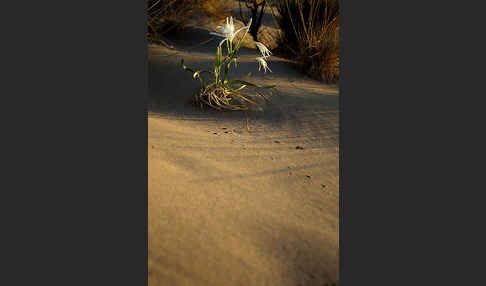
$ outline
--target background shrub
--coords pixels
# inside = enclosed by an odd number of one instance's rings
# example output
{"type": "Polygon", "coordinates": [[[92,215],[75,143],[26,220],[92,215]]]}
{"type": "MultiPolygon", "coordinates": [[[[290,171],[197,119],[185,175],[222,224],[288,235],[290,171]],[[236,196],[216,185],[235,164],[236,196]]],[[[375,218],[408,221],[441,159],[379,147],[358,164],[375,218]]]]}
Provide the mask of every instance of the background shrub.
{"type": "Polygon", "coordinates": [[[146,0],[147,10],[147,22],[148,36],[149,40],[158,42],[161,41],[160,36],[177,29],[181,29],[187,23],[190,18],[196,11],[198,0],[146,0]]]}
{"type": "Polygon", "coordinates": [[[147,35],[150,42],[165,43],[161,37],[171,32],[175,32],[184,28],[193,17],[197,17],[204,15],[214,19],[224,19],[225,17],[230,15],[231,8],[231,4],[230,0],[145,0],[147,9],[147,35]]]}
{"type": "Polygon", "coordinates": [[[199,0],[198,4],[201,9],[205,14],[215,20],[219,20],[227,18],[226,17],[231,15],[232,3],[230,0],[199,0]]]}
{"type": "Polygon", "coordinates": [[[237,0],[239,3],[239,12],[241,19],[246,26],[249,22],[249,19],[252,18],[252,24],[249,31],[255,41],[259,41],[258,37],[258,33],[261,26],[263,17],[265,12],[266,5],[271,4],[270,1],[264,0],[237,0]],[[246,17],[243,16],[243,11],[246,7],[249,15],[246,17]],[[244,5],[241,5],[243,1],[244,5]]]}
{"type": "Polygon", "coordinates": [[[339,76],[339,4],[338,0],[276,0],[276,6],[279,13],[278,22],[279,26],[282,31],[279,41],[279,52],[296,60],[297,63],[301,70],[314,78],[332,83],[338,82],[339,76]]]}

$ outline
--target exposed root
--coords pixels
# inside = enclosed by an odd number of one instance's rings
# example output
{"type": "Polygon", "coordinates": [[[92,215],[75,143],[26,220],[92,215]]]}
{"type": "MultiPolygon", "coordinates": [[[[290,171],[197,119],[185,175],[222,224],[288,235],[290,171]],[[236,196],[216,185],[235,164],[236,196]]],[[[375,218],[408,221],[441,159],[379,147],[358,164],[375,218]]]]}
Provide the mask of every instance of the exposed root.
{"type": "Polygon", "coordinates": [[[206,87],[199,92],[194,98],[194,103],[202,108],[204,104],[205,105],[218,110],[248,110],[252,107],[247,104],[248,103],[256,107],[261,110],[262,109],[258,104],[237,92],[236,90],[223,87],[212,84],[206,87]]]}

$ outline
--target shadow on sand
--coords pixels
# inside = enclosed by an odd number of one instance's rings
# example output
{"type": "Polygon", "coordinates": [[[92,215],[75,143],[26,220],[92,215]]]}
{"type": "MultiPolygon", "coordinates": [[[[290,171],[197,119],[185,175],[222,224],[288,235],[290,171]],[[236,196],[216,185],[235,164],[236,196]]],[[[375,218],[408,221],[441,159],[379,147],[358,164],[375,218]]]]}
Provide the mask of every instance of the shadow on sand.
{"type": "Polygon", "coordinates": [[[218,38],[202,44],[203,40],[208,39],[206,30],[193,28],[171,39],[177,42],[177,49],[172,50],[159,47],[149,47],[149,113],[154,116],[186,120],[227,121],[234,122],[235,126],[241,126],[241,122],[249,119],[253,125],[253,134],[257,134],[261,128],[274,130],[285,129],[298,136],[305,134],[314,140],[326,141],[328,145],[337,145],[338,141],[339,93],[337,87],[328,85],[309,79],[300,73],[286,60],[276,57],[271,57],[270,66],[273,72],[264,74],[258,71],[258,66],[254,58],[259,55],[255,50],[241,49],[241,60],[236,69],[232,70],[232,78],[242,78],[250,72],[252,73],[251,81],[259,85],[276,84],[277,88],[265,92],[266,100],[260,97],[252,98],[263,107],[264,111],[253,110],[247,111],[219,111],[207,108],[203,109],[195,106],[190,103],[193,96],[199,90],[199,82],[193,79],[190,73],[182,70],[179,63],[183,57],[186,65],[195,69],[207,69],[212,66],[215,47],[218,43],[218,38]]]}

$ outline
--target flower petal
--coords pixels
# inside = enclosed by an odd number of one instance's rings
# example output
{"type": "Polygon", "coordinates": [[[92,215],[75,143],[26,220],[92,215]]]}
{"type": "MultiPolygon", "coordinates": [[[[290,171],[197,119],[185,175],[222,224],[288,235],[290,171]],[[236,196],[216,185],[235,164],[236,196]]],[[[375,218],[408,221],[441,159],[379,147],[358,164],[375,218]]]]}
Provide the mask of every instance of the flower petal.
{"type": "Polygon", "coordinates": [[[213,32],[208,33],[211,35],[215,35],[216,36],[225,38],[225,36],[221,34],[213,32]]]}
{"type": "Polygon", "coordinates": [[[228,38],[223,39],[221,42],[220,42],[218,46],[221,46],[224,42],[228,40],[228,38]]]}
{"type": "Polygon", "coordinates": [[[245,26],[239,29],[233,34],[233,38],[241,31],[245,29],[249,29],[247,28],[249,27],[245,26]]]}
{"type": "Polygon", "coordinates": [[[254,42],[254,43],[257,47],[261,53],[264,58],[269,57],[272,53],[270,51],[263,43],[259,42],[254,42]]]}

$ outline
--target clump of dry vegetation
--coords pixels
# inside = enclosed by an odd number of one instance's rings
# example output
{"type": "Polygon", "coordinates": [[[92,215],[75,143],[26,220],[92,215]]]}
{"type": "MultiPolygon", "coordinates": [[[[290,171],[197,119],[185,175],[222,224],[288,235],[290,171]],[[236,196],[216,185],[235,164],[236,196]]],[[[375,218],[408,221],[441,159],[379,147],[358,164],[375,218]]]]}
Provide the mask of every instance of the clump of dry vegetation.
{"type": "Polygon", "coordinates": [[[303,71],[312,77],[330,83],[338,82],[339,76],[339,4],[338,0],[280,0],[276,2],[276,6],[279,13],[278,22],[279,26],[282,31],[279,41],[279,48],[278,52],[293,58],[301,69],[303,71]]]}
{"type": "Polygon", "coordinates": [[[231,15],[231,1],[229,0],[198,0],[198,4],[201,9],[205,14],[213,19],[221,19],[231,15]]]}
{"type": "Polygon", "coordinates": [[[147,25],[148,41],[165,44],[161,37],[162,36],[174,30],[181,29],[187,23],[190,18],[196,11],[198,0],[146,0],[147,12],[147,25]]]}
{"type": "Polygon", "coordinates": [[[193,16],[194,17],[204,15],[214,19],[220,19],[230,14],[231,7],[230,0],[145,0],[147,9],[147,37],[150,42],[155,43],[165,44],[162,38],[165,34],[183,29],[193,16]]]}

